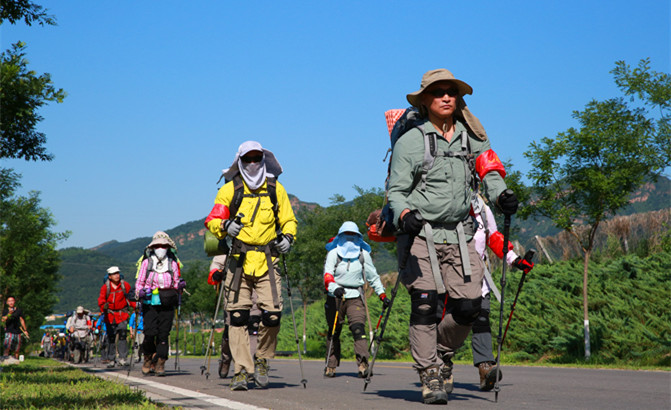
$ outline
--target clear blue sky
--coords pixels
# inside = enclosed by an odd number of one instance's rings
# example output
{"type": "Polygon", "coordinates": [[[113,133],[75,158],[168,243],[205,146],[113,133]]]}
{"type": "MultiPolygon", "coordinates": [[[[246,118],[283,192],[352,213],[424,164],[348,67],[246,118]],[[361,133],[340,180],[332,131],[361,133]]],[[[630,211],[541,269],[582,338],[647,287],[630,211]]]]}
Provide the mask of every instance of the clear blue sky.
{"type": "Polygon", "coordinates": [[[275,153],[285,170],[281,180],[289,192],[306,201],[327,205],[336,192],[351,200],[355,195],[354,184],[364,188],[383,187],[387,166],[382,162],[389,140],[383,114],[386,109],[407,107],[405,95],[418,89],[422,74],[429,69],[447,68],[475,89],[466,100],[472,111],[481,119],[499,156],[525,173],[529,167],[522,154],[533,140],[553,136],[576,124],[570,115],[593,99],[602,100],[620,95],[609,72],[620,59],[635,67],[642,58],[651,57],[653,70],[670,72],[670,4],[669,0],[613,1],[385,1],[291,2],[163,1],[157,2],[66,0],[42,2],[56,18],[59,26],[2,25],[2,49],[19,40],[26,41],[31,70],[51,73],[54,84],[69,93],[63,104],[51,104],[41,110],[44,120],[37,129],[47,134],[47,150],[56,156],[52,162],[1,161],[0,166],[13,168],[23,176],[21,195],[32,190],[41,191],[42,205],[50,209],[58,223],[55,231],[72,230],[72,236],[60,246],[92,247],[111,239],[126,241],[207,216],[212,206],[221,170],[229,166],[240,143],[253,138],[275,153]]]}

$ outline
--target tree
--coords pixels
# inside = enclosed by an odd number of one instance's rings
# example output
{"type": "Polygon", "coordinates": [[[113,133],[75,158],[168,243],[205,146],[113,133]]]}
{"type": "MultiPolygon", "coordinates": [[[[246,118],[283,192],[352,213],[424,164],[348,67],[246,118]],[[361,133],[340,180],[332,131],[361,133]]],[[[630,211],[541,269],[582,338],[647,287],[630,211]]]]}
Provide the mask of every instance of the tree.
{"type": "Polygon", "coordinates": [[[37,192],[32,192],[26,197],[15,196],[14,192],[18,185],[18,175],[8,169],[0,169],[0,223],[0,306],[4,306],[7,297],[12,296],[17,299],[17,305],[23,308],[26,318],[26,323],[31,334],[36,334],[37,329],[44,321],[44,317],[52,312],[53,307],[57,300],[56,289],[59,279],[58,271],[60,258],[55,248],[58,242],[67,238],[68,233],[56,233],[51,230],[55,223],[50,212],[40,206],[40,200],[37,192]]]}
{"type": "Polygon", "coordinates": [[[574,111],[573,116],[580,124],[580,129],[570,128],[553,139],[544,137],[540,143],[533,142],[529,151],[523,153],[532,163],[532,169],[528,175],[538,196],[532,204],[521,211],[522,218],[534,214],[549,217],[557,227],[566,231],[576,240],[583,252],[583,300],[585,359],[590,359],[588,300],[588,269],[596,232],[601,222],[614,215],[620,209],[628,204],[629,196],[648,179],[655,180],[669,163],[669,96],[671,92],[671,75],[651,72],[648,60],[641,60],[638,69],[631,71],[624,62],[617,62],[613,72],[617,85],[626,95],[638,97],[646,105],[660,108],[661,116],[656,122],[644,107],[632,108],[621,98],[589,102],[584,111],[574,111]]]}
{"type": "Polygon", "coordinates": [[[36,131],[36,126],[43,118],[38,113],[39,108],[51,101],[62,102],[66,95],[63,90],[55,88],[48,73],[37,76],[35,72],[28,69],[28,61],[25,57],[25,43],[18,42],[0,56],[0,99],[2,103],[2,115],[0,119],[0,158],[22,158],[26,160],[37,160],[48,161],[53,158],[51,154],[47,153],[45,148],[46,138],[44,133],[36,131]]]}
{"type": "Polygon", "coordinates": [[[25,24],[31,26],[35,22],[42,26],[46,25],[55,25],[56,22],[53,16],[47,14],[47,9],[32,2],[27,0],[0,0],[0,21],[8,21],[13,24],[22,19],[24,20],[25,24]]]}

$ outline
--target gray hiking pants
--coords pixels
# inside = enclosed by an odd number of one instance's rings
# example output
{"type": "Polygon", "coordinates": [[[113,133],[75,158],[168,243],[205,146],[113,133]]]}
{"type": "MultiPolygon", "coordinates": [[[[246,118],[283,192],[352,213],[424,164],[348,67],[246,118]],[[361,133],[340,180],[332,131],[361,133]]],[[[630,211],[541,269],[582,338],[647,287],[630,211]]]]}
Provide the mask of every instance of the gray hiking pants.
{"type": "MultiPolygon", "coordinates": [[[[429,304],[418,304],[417,312],[423,311],[427,316],[436,315],[438,323],[432,324],[419,324],[410,322],[409,335],[412,356],[415,361],[414,368],[419,371],[432,367],[441,367],[443,362],[438,353],[453,356],[455,351],[461,346],[471,330],[472,324],[460,325],[449,311],[443,316],[440,302],[431,313],[429,304]]],[[[458,244],[434,244],[438,260],[440,275],[447,291],[447,299],[462,300],[474,300],[482,297],[481,288],[484,275],[484,266],[472,240],[467,244],[471,268],[470,282],[465,282],[458,244]]],[[[411,295],[416,291],[435,292],[437,288],[432,271],[426,239],[418,236],[414,238],[405,270],[402,274],[402,281],[411,295]]],[[[403,257],[407,244],[407,235],[398,237],[399,263],[403,257]]]]}
{"type": "Polygon", "coordinates": [[[489,316],[490,314],[490,294],[488,294],[482,299],[481,308],[481,312],[473,326],[472,343],[473,362],[476,367],[483,362],[495,362],[492,350],[492,339],[489,316]]]}

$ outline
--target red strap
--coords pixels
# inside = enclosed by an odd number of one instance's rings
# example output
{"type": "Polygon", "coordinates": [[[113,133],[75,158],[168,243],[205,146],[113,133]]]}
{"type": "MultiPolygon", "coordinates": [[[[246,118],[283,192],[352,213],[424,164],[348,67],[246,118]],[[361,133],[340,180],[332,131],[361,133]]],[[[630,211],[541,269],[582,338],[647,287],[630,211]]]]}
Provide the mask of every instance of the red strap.
{"type": "Polygon", "coordinates": [[[333,275],[329,273],[326,273],[324,276],[324,282],[326,290],[328,291],[329,283],[335,283],[335,280],[333,275]]]}
{"type": "MultiPolygon", "coordinates": [[[[489,236],[489,242],[488,244],[490,248],[495,254],[498,258],[503,259],[503,233],[496,231],[489,236]]],[[[508,251],[513,250],[513,245],[509,240],[508,245],[508,251]]]]}
{"type": "Polygon", "coordinates": [[[222,204],[215,204],[206,219],[204,224],[207,227],[208,222],[214,219],[228,220],[230,216],[230,212],[228,207],[222,204]]]}
{"type": "Polygon", "coordinates": [[[503,179],[506,175],[505,169],[498,156],[494,151],[490,149],[484,152],[477,157],[476,162],[476,170],[481,180],[484,180],[485,175],[490,172],[495,171],[499,173],[503,179]]]}

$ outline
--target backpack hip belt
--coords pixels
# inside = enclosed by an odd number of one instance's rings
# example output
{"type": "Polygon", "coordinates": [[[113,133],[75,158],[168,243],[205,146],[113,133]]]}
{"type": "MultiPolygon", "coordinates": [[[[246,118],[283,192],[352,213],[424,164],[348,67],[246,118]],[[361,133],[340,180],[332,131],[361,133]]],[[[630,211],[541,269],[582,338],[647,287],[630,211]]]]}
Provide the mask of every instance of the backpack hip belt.
{"type": "Polygon", "coordinates": [[[244,260],[247,252],[252,251],[265,253],[268,270],[271,292],[273,300],[273,304],[276,309],[280,307],[278,290],[276,285],[276,281],[274,265],[272,258],[273,256],[277,257],[279,255],[272,245],[272,241],[264,245],[249,245],[239,240],[235,240],[233,246],[232,253],[240,255],[237,260],[234,274],[231,285],[231,290],[238,293],[240,286],[242,277],[244,260]]]}

